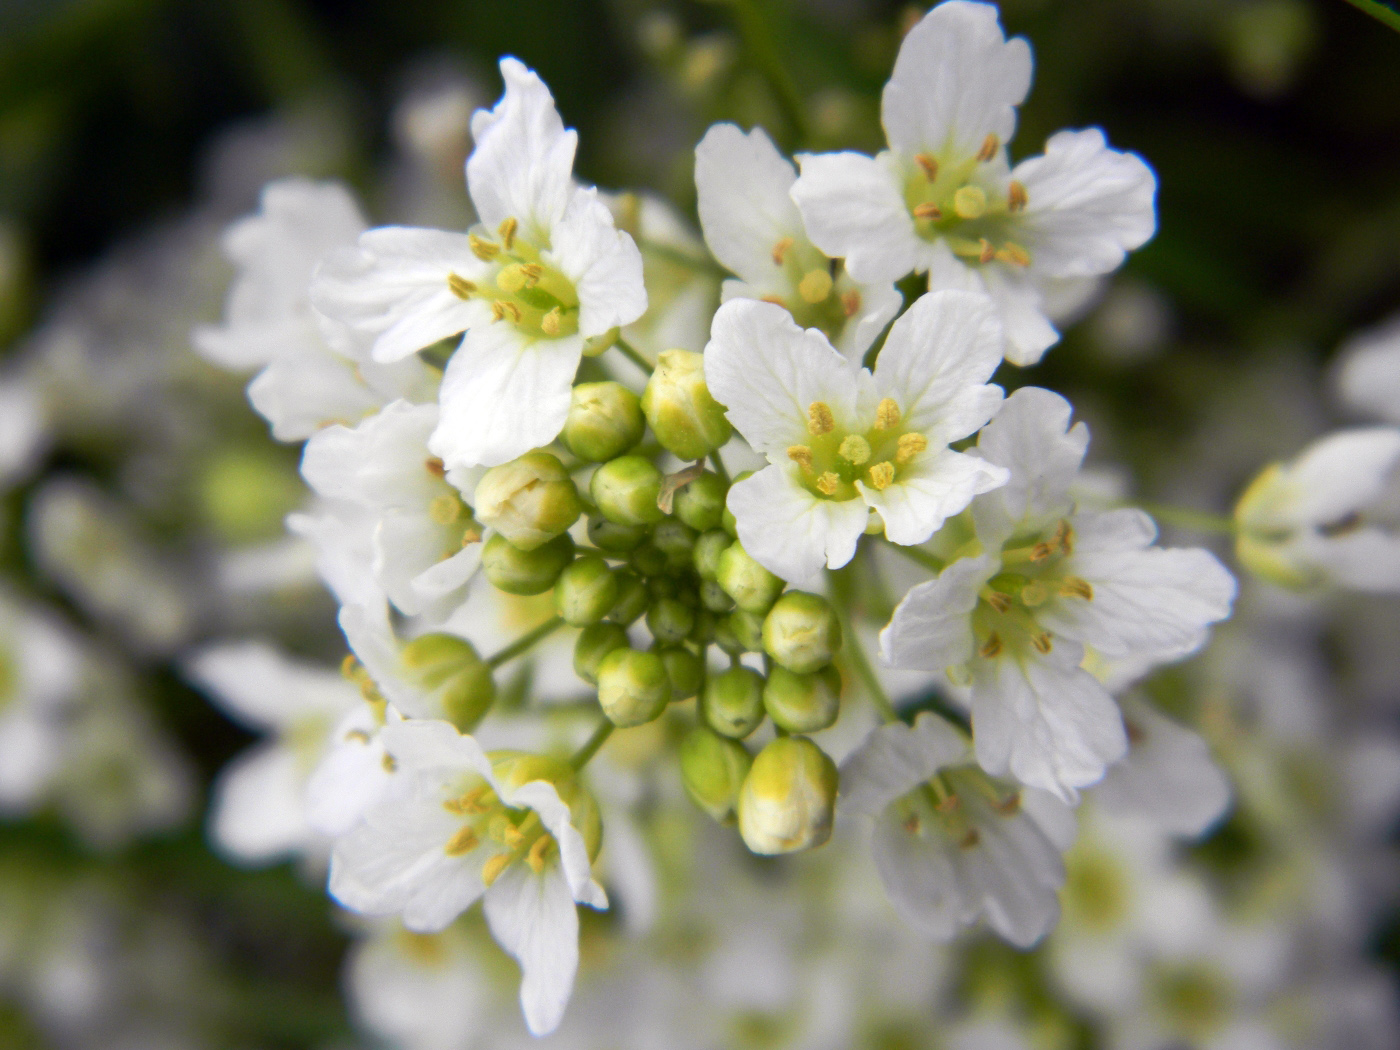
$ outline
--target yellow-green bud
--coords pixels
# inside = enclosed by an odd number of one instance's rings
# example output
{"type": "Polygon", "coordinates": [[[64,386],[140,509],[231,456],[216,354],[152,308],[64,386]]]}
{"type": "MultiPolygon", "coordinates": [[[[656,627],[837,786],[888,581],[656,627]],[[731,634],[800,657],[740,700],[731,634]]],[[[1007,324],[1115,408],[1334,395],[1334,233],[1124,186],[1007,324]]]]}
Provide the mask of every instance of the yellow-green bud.
{"type": "Polygon", "coordinates": [[[469,642],[457,636],[443,633],[430,633],[418,637],[405,644],[399,660],[406,673],[423,688],[434,693],[443,710],[443,717],[463,732],[472,732],[486,714],[495,698],[495,686],[490,669],[469,642]]]}
{"type": "Polygon", "coordinates": [[[586,627],[579,635],[574,646],[573,661],[574,670],[579,677],[590,684],[596,684],[598,679],[598,669],[604,657],[614,650],[629,645],[625,628],[615,623],[603,622],[586,627]]]}
{"type": "Polygon", "coordinates": [[[736,541],[721,554],[716,568],[716,580],[741,610],[764,615],[777,599],[784,586],[784,581],[770,572],[748,555],[740,543],[736,541]]]}
{"type": "Polygon", "coordinates": [[[715,631],[715,615],[707,609],[701,608],[695,611],[695,624],[689,636],[690,640],[702,646],[707,644],[714,639],[715,631]]]}
{"type": "Polygon", "coordinates": [[[839,621],[826,599],[818,595],[801,591],[789,591],[778,598],[764,620],[762,630],[762,647],[776,663],[798,674],[810,674],[829,664],[841,645],[842,635],[839,621]]]}
{"type": "Polygon", "coordinates": [[[640,574],[647,577],[656,577],[665,572],[667,567],[667,559],[665,553],[649,541],[636,548],[629,556],[629,564],[640,574]]]}
{"type": "Polygon", "coordinates": [[[788,853],[822,845],[830,836],[839,780],[835,764],[818,746],[805,737],[790,736],[773,739],[755,758],[740,792],[738,818],[741,836],[752,852],[767,855],[788,853]]]}
{"type": "Polygon", "coordinates": [[[695,612],[675,598],[662,598],[653,602],[646,615],[646,624],[654,638],[663,645],[676,645],[685,639],[694,627],[695,612]]]}
{"type": "Polygon", "coordinates": [[[714,624],[714,642],[723,650],[731,656],[739,655],[747,651],[744,645],[736,636],[730,624],[728,616],[716,617],[714,624]]]}
{"type": "Polygon", "coordinates": [[[682,742],[680,752],[681,776],[687,793],[698,806],[717,821],[727,823],[735,820],[738,797],[753,760],[747,750],[737,741],[720,736],[704,726],[697,726],[690,731],[682,742]]]}
{"type": "Polygon", "coordinates": [[[793,733],[811,733],[827,728],[835,723],[840,711],[841,679],[835,667],[830,665],[815,673],[798,675],[778,664],[770,669],[763,693],[764,707],[776,726],[793,733]]]}
{"type": "Polygon", "coordinates": [[[650,461],[640,456],[622,456],[599,465],[590,482],[590,494],[599,511],[610,521],[624,525],[650,525],[661,521],[665,516],[656,503],[663,481],[661,471],[650,461]]]}
{"type": "Polygon", "coordinates": [[[666,556],[666,568],[674,572],[691,566],[694,546],[697,540],[697,532],[681,522],[673,520],[666,520],[657,525],[653,531],[652,542],[666,556]]]}
{"type": "Polygon", "coordinates": [[[763,632],[764,618],[760,615],[736,609],[725,618],[732,634],[743,647],[745,651],[758,652],[763,649],[763,632]]]}
{"type": "Polygon", "coordinates": [[[655,575],[646,580],[649,592],[654,599],[667,598],[675,598],[680,590],[676,580],[669,576],[655,575]]]}
{"type": "Polygon", "coordinates": [[[762,696],[764,680],[762,675],[751,669],[739,665],[710,678],[705,686],[701,702],[701,713],[706,723],[717,732],[727,737],[742,739],[754,731],[762,722],[764,715],[762,696]]]}
{"type": "Polygon", "coordinates": [[[684,647],[668,647],[657,651],[664,663],[671,686],[671,700],[684,700],[696,695],[700,688],[703,680],[703,665],[699,656],[684,647]]]}
{"type": "Polygon", "coordinates": [[[649,532],[646,526],[637,526],[621,525],[601,517],[590,517],[587,526],[587,533],[589,541],[600,549],[612,553],[626,553],[636,548],[646,540],[649,532]]]}
{"type": "Polygon", "coordinates": [[[620,647],[607,654],[599,664],[597,685],[600,705],[606,717],[619,727],[637,726],[652,721],[661,714],[671,697],[671,684],[662,658],[653,652],[620,647]]]}
{"type": "Polygon", "coordinates": [[[637,395],[621,384],[609,381],[579,384],[572,389],[570,409],[561,436],[566,447],[583,461],[595,462],[609,460],[624,453],[641,439],[646,424],[637,395]]]}
{"type": "Polygon", "coordinates": [[[548,452],[531,452],[511,462],[488,470],[477,485],[474,497],[476,518],[483,524],[494,528],[517,548],[528,551],[536,549],[568,530],[580,516],[582,507],[575,485],[561,462],[548,452]]]}
{"type": "Polygon", "coordinates": [[[625,626],[631,624],[645,613],[652,599],[645,582],[635,574],[622,569],[616,574],[618,585],[618,597],[607,618],[614,622],[625,626]]]}
{"type": "Polygon", "coordinates": [[[641,406],[656,438],[664,448],[684,460],[700,460],[722,446],[733,432],[722,407],[711,396],[704,379],[704,360],[701,354],[680,350],[669,350],[661,353],[641,399],[641,406]]]}
{"type": "Polygon", "coordinates": [[[699,590],[701,603],[705,609],[713,613],[726,613],[734,608],[734,602],[718,583],[711,580],[703,580],[699,590]]]}
{"type": "Polygon", "coordinates": [[[575,547],[572,538],[566,533],[533,550],[526,551],[514,546],[503,535],[495,534],[486,542],[482,554],[482,571],[494,587],[507,593],[526,596],[544,593],[552,587],[562,571],[573,559],[575,547]]]}
{"type": "Polygon", "coordinates": [[[728,487],[718,475],[712,472],[705,472],[678,490],[675,494],[673,508],[676,517],[687,526],[699,532],[704,532],[721,527],[728,487]]]}
{"type": "Polygon", "coordinates": [[[693,564],[698,575],[704,580],[712,581],[717,578],[720,556],[734,541],[732,537],[722,529],[711,529],[702,534],[696,541],[692,554],[693,564]]]}
{"type": "Polygon", "coordinates": [[[571,626],[583,627],[600,622],[611,611],[618,597],[618,581],[603,557],[595,555],[586,555],[575,560],[562,571],[554,587],[554,602],[557,613],[571,626]]]}

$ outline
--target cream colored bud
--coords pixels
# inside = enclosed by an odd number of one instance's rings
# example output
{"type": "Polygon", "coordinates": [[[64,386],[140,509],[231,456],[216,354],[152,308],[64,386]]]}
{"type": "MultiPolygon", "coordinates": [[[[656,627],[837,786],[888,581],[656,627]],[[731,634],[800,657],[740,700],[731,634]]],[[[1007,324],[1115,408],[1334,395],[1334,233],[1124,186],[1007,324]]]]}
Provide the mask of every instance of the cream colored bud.
{"type": "Polygon", "coordinates": [[[841,645],[842,635],[840,623],[827,600],[819,595],[801,591],[789,591],[778,598],[764,620],[762,634],[763,648],[778,664],[797,674],[810,674],[829,664],[841,645]]]}
{"type": "Polygon", "coordinates": [[[479,482],[475,495],[477,521],[495,529],[520,550],[534,550],[567,531],[581,515],[582,507],[575,485],[561,462],[554,456],[545,452],[531,452],[509,463],[489,469],[479,482]]]}
{"type": "Polygon", "coordinates": [[[604,656],[598,667],[598,697],[604,714],[618,727],[636,726],[652,721],[662,713],[671,698],[671,683],[663,660],[657,653],[619,647],[604,656]]]}
{"type": "Polygon", "coordinates": [[[623,454],[641,439],[646,424],[637,395],[618,382],[581,383],[573,388],[569,412],[561,437],[570,451],[581,459],[592,462],[602,462],[623,454]]]}
{"type": "Polygon", "coordinates": [[[682,781],[688,794],[695,803],[715,820],[726,823],[733,820],[741,788],[753,761],[744,746],[735,740],[728,739],[703,726],[696,726],[681,743],[680,762],[682,781]]]}
{"type": "Polygon", "coordinates": [[[739,829],[746,844],[753,853],[768,855],[788,853],[819,846],[830,837],[839,778],[835,764],[818,746],[805,737],[789,736],[772,740],[755,759],[741,789],[738,807],[739,829]]]}
{"type": "Polygon", "coordinates": [[[432,633],[419,636],[405,645],[400,656],[400,663],[408,677],[433,694],[442,707],[443,717],[463,732],[472,732],[490,708],[495,696],[495,687],[491,671],[470,643],[461,637],[444,633],[432,633]]]}
{"type": "Polygon", "coordinates": [[[670,350],[661,353],[641,400],[642,409],[657,439],[664,448],[684,460],[699,460],[721,447],[731,437],[732,429],[723,409],[712,397],[705,382],[703,358],[701,354],[680,350],[670,350]]]}

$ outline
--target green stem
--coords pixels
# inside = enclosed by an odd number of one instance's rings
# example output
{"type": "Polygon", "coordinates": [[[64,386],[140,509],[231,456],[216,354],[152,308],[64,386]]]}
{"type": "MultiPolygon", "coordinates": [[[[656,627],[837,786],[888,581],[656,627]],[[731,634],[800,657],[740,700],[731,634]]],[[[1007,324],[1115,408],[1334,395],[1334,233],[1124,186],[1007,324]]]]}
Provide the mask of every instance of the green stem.
{"type": "Polygon", "coordinates": [[[569,765],[576,771],[581,770],[594,756],[609,738],[615,727],[613,723],[605,718],[597,727],[589,738],[569,760],[569,765]]]}
{"type": "Polygon", "coordinates": [[[718,450],[710,454],[710,458],[716,474],[720,477],[723,483],[727,486],[731,483],[731,477],[722,459],[718,450]]]}
{"type": "Polygon", "coordinates": [[[1400,31],[1400,10],[1381,0],[1348,0],[1353,6],[1375,18],[1392,29],[1400,31]]]}
{"type": "Polygon", "coordinates": [[[618,336],[613,345],[627,358],[649,376],[654,370],[653,366],[634,348],[624,339],[618,336]]]}
{"type": "Polygon", "coordinates": [[[936,574],[940,574],[946,566],[945,562],[930,552],[920,548],[889,543],[890,548],[908,559],[936,574]]]}
{"type": "Polygon", "coordinates": [[[809,141],[810,132],[801,97],[794,82],[783,65],[771,34],[756,0],[729,0],[744,44],[770,87],[777,103],[800,145],[809,141]]]}
{"type": "Polygon", "coordinates": [[[708,258],[700,258],[656,241],[634,236],[639,249],[643,252],[664,261],[692,271],[696,273],[719,279],[729,276],[729,272],[720,267],[708,258]]]}
{"type": "Polygon", "coordinates": [[[1200,532],[1232,535],[1238,530],[1233,519],[1221,515],[1170,505],[1147,502],[1136,504],[1164,524],[1200,532]]]}
{"type": "Polygon", "coordinates": [[[888,722],[895,722],[900,720],[898,713],[882,685],[859,640],[855,634],[852,617],[848,606],[842,606],[842,617],[848,626],[845,643],[849,662],[869,693],[875,705],[888,722]]]}
{"type": "Polygon", "coordinates": [[[484,661],[489,668],[495,669],[530,650],[537,643],[564,625],[564,621],[561,617],[555,616],[527,633],[484,661]]]}

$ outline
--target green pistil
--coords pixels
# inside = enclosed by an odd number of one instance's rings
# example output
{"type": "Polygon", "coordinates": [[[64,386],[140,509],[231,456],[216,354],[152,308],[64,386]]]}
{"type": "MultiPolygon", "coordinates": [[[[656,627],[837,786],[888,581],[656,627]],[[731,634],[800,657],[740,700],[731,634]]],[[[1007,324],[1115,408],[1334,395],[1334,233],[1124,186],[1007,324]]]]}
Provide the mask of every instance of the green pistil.
{"type": "Polygon", "coordinates": [[[818,328],[834,341],[840,336],[850,318],[859,312],[863,305],[859,291],[839,263],[834,263],[810,244],[799,244],[791,238],[784,238],[774,246],[772,256],[774,264],[781,269],[792,292],[767,299],[788,309],[798,324],[805,328],[818,328]]]}
{"type": "Polygon", "coordinates": [[[1053,636],[1037,623],[1036,611],[1051,602],[1064,599],[1093,600],[1093,589],[1087,581],[1068,572],[1063,562],[1073,552],[1074,531],[1067,521],[1061,519],[1051,536],[1028,538],[1018,543],[1014,541],[1001,553],[1003,571],[990,579],[981,592],[972,619],[978,654],[992,660],[1006,651],[1020,658],[1033,651],[1044,654],[1053,650],[1053,636]]]}
{"type": "Polygon", "coordinates": [[[821,498],[839,501],[854,499],[859,495],[854,482],[859,481],[876,490],[882,490],[897,481],[904,467],[913,462],[927,447],[927,438],[901,425],[899,410],[891,398],[880,403],[874,425],[862,432],[852,432],[836,426],[828,406],[822,402],[814,402],[809,408],[808,441],[788,447],[788,457],[800,467],[804,487],[821,498]]]}
{"type": "Polygon", "coordinates": [[[1015,227],[1014,216],[1027,205],[1026,191],[1020,183],[1013,181],[1005,193],[985,185],[978,177],[980,166],[997,154],[999,147],[994,136],[990,136],[978,156],[958,163],[944,163],[930,153],[919,154],[914,169],[905,181],[905,199],[919,236],[928,241],[943,240],[955,254],[966,262],[987,263],[997,260],[1014,266],[1027,266],[1031,260],[1026,249],[1011,239],[1015,227]]]}

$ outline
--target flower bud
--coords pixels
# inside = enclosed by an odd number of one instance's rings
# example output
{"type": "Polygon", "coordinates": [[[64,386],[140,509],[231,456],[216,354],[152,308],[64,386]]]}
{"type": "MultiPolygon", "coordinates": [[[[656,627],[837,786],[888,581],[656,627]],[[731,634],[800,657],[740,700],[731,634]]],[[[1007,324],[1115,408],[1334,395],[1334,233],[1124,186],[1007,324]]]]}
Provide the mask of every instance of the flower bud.
{"type": "Polygon", "coordinates": [[[670,700],[671,686],[664,662],[657,653],[620,647],[607,654],[599,664],[597,685],[600,705],[606,717],[619,727],[637,726],[652,721],[660,715],[670,700]]]}
{"type": "Polygon", "coordinates": [[[744,651],[758,652],[763,650],[763,630],[764,618],[760,615],[736,609],[725,618],[732,634],[743,647],[744,651]]]}
{"type": "Polygon", "coordinates": [[[764,708],[776,726],[793,733],[812,733],[827,728],[835,723],[840,711],[841,681],[839,673],[832,664],[813,674],[795,674],[778,664],[770,669],[763,693],[764,708]]]}
{"type": "Polygon", "coordinates": [[[633,550],[646,540],[649,530],[644,526],[619,525],[602,517],[589,517],[587,527],[587,535],[590,542],[599,549],[612,553],[625,553],[633,550]]]}
{"type": "Polygon", "coordinates": [[[773,739],[755,758],[740,792],[738,818],[741,836],[752,852],[767,855],[793,852],[822,845],[830,836],[839,780],[835,764],[818,746],[805,737],[790,736],[773,739]]]}
{"type": "Polygon", "coordinates": [[[691,799],[716,821],[729,822],[735,818],[738,797],[753,760],[740,742],[720,736],[705,726],[695,726],[682,741],[680,752],[680,765],[683,784],[691,799]]]}
{"type": "Polygon", "coordinates": [[[574,649],[573,662],[574,670],[579,677],[590,684],[596,684],[598,679],[598,669],[604,657],[614,650],[629,645],[625,628],[615,623],[603,622],[586,627],[577,638],[574,649]]]}
{"type": "Polygon", "coordinates": [[[830,663],[842,640],[840,623],[826,599],[818,595],[801,591],[789,591],[778,598],[764,620],[762,630],[762,647],[776,663],[799,675],[816,671],[830,663]]]}
{"type": "Polygon", "coordinates": [[[556,457],[546,452],[531,452],[511,462],[488,470],[477,485],[474,498],[476,519],[484,525],[494,528],[517,548],[526,551],[538,548],[568,530],[579,517],[582,509],[577,490],[566,469],[556,457]]]}
{"type": "Polygon", "coordinates": [[[732,431],[723,409],[712,397],[705,383],[702,354],[681,350],[669,350],[661,353],[641,399],[641,407],[657,439],[664,448],[684,460],[701,460],[728,441],[732,431]]]}
{"type": "Polygon", "coordinates": [[[727,615],[714,619],[714,641],[723,651],[732,656],[737,656],[747,651],[742,642],[735,636],[727,615]]]}
{"type": "Polygon", "coordinates": [[[675,598],[680,591],[676,580],[668,576],[654,575],[646,580],[648,591],[654,599],[675,598]]]}
{"type": "Polygon", "coordinates": [[[717,732],[725,736],[740,739],[752,733],[763,720],[764,712],[762,701],[763,676],[748,667],[737,666],[711,677],[705,685],[701,703],[701,713],[706,723],[717,732]]]}
{"type": "Polygon", "coordinates": [[[570,626],[583,627],[600,622],[610,612],[618,597],[618,582],[610,567],[599,555],[586,555],[575,560],[562,571],[554,587],[554,603],[556,611],[570,626]]]}
{"type": "Polygon", "coordinates": [[[646,424],[637,395],[621,384],[609,381],[579,384],[573,388],[569,411],[561,436],[566,447],[575,455],[588,462],[602,462],[623,454],[641,439],[646,424]]]}
{"type": "Polygon", "coordinates": [[[765,614],[782,592],[784,582],[750,557],[739,542],[735,540],[720,556],[716,570],[716,580],[740,609],[759,614],[765,614]]]}
{"type": "Polygon", "coordinates": [[[495,698],[495,686],[490,669],[469,642],[457,636],[443,633],[431,633],[417,637],[406,644],[401,652],[400,661],[407,674],[423,688],[434,693],[442,708],[444,718],[463,732],[471,732],[486,714],[495,698]]]}
{"type": "Polygon", "coordinates": [[[646,624],[653,637],[662,645],[676,645],[685,639],[694,627],[695,612],[675,598],[663,598],[653,602],[646,615],[646,624]]]}
{"type": "Polygon", "coordinates": [[[646,612],[651,600],[651,596],[645,582],[634,573],[622,570],[616,573],[618,585],[618,596],[614,605],[607,618],[611,621],[624,626],[630,625],[646,612]]]}
{"type": "Polygon", "coordinates": [[[652,543],[648,542],[643,544],[632,551],[629,557],[629,563],[634,570],[645,577],[658,577],[666,571],[667,562],[666,555],[652,543]]]}
{"type": "Polygon", "coordinates": [[[694,547],[697,540],[697,532],[679,521],[667,520],[657,525],[653,531],[652,542],[666,557],[666,569],[672,572],[676,572],[691,566],[694,547]]]}
{"type": "Polygon", "coordinates": [[[650,525],[661,521],[665,516],[657,505],[657,500],[663,481],[661,471],[647,459],[634,455],[615,458],[599,466],[590,481],[590,493],[595,504],[608,520],[621,525],[650,525]]]}
{"type": "Polygon", "coordinates": [[[705,472],[678,490],[675,494],[673,508],[676,517],[686,525],[698,532],[704,532],[721,527],[728,487],[718,475],[712,472],[705,472]]]}
{"type": "Polygon", "coordinates": [[[574,541],[565,532],[537,549],[526,551],[514,546],[502,534],[495,534],[485,543],[482,555],[482,571],[496,588],[507,593],[526,596],[544,593],[552,587],[562,571],[574,558],[574,541]]]}
{"type": "Polygon", "coordinates": [[[696,541],[692,554],[692,562],[697,573],[703,580],[714,581],[717,576],[720,556],[734,541],[730,535],[722,529],[711,529],[702,534],[696,541]]]}
{"type": "Polygon", "coordinates": [[[696,654],[685,648],[677,646],[657,650],[665,666],[671,686],[671,699],[675,701],[684,700],[696,695],[700,688],[703,680],[703,665],[701,659],[696,654]]]}
{"type": "Polygon", "coordinates": [[[701,608],[695,611],[695,624],[688,639],[703,647],[714,640],[716,622],[714,614],[707,609],[701,608]]]}
{"type": "Polygon", "coordinates": [[[718,583],[711,580],[706,580],[701,583],[699,591],[700,600],[703,607],[710,612],[718,614],[726,613],[734,609],[734,602],[718,583]]]}

